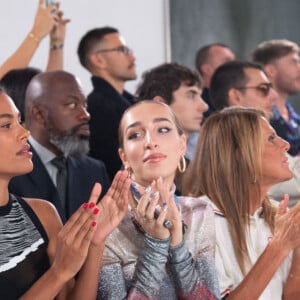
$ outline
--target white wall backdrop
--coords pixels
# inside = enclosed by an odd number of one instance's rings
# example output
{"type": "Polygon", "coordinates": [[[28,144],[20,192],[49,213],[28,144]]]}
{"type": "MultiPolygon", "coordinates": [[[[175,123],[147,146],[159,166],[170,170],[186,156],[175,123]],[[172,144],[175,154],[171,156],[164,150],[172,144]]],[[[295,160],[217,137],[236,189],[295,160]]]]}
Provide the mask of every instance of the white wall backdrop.
{"type": "MultiPolygon", "coordinates": [[[[61,8],[64,12],[66,17],[72,19],[68,25],[67,34],[64,51],[65,51],[65,69],[79,77],[87,94],[91,90],[90,77],[89,73],[83,69],[79,63],[76,52],[78,43],[83,34],[92,28],[106,26],[106,25],[118,28],[121,34],[124,36],[127,43],[134,51],[136,58],[138,77],[136,81],[128,82],[126,86],[128,90],[133,92],[138,82],[143,71],[160,63],[170,60],[169,23],[168,0],[61,0],[61,8]]],[[[23,0],[7,1],[1,0],[1,15],[0,38],[1,42],[0,55],[0,64],[16,49],[31,28],[38,4],[38,0],[23,0]]],[[[48,54],[49,41],[47,38],[41,43],[30,64],[32,66],[44,69],[46,65],[48,54]]]]}

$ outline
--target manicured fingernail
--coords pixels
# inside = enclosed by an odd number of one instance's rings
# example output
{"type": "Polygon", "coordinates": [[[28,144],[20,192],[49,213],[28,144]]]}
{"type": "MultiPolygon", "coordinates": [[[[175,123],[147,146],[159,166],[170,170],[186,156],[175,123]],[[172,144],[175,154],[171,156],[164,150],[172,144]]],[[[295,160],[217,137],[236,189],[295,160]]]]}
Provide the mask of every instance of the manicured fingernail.
{"type": "Polygon", "coordinates": [[[162,205],[163,212],[164,211],[166,211],[168,207],[168,205],[165,201],[162,205]]]}
{"type": "Polygon", "coordinates": [[[96,203],[92,202],[90,203],[89,204],[89,208],[92,208],[96,205],[94,204],[96,203]]]}
{"type": "Polygon", "coordinates": [[[83,209],[86,209],[88,207],[88,203],[83,203],[82,206],[83,209]]]}
{"type": "Polygon", "coordinates": [[[159,197],[159,191],[157,191],[155,192],[150,194],[150,201],[154,201],[158,199],[159,197]]]}
{"type": "Polygon", "coordinates": [[[98,214],[99,210],[97,207],[93,210],[93,214],[95,215],[98,214]]]}
{"type": "Polygon", "coordinates": [[[97,224],[96,220],[95,222],[94,220],[91,225],[93,226],[91,227],[95,227],[97,224]]]}
{"type": "Polygon", "coordinates": [[[151,186],[147,186],[145,189],[145,193],[148,194],[151,192],[151,186]]]}

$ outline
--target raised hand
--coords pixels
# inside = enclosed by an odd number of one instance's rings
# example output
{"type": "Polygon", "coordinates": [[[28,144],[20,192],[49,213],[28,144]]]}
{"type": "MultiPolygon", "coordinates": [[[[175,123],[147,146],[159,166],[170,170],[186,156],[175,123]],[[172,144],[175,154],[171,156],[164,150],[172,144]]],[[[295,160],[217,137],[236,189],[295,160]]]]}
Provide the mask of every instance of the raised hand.
{"type": "Polygon", "coordinates": [[[57,271],[58,276],[66,281],[73,277],[79,271],[86,259],[91,242],[94,236],[95,230],[97,223],[96,221],[99,210],[95,207],[95,203],[100,195],[101,189],[100,185],[96,185],[93,189],[89,202],[82,205],[71,217],[63,227],[59,233],[57,238],[56,251],[53,263],[52,268],[57,271]]]}
{"type": "Polygon", "coordinates": [[[35,17],[34,23],[31,31],[37,38],[42,39],[48,34],[49,34],[55,24],[56,24],[58,16],[57,15],[57,4],[46,7],[44,5],[44,0],[39,0],[39,3],[37,11],[35,17]]]}
{"type": "Polygon", "coordinates": [[[288,195],[285,195],[278,208],[275,217],[275,226],[274,231],[273,240],[278,240],[280,244],[287,252],[300,246],[300,203],[299,203],[289,210],[287,208],[288,202],[289,200],[288,195]]]}
{"type": "Polygon", "coordinates": [[[94,245],[98,245],[104,242],[106,238],[119,224],[124,217],[128,209],[128,200],[129,194],[130,180],[128,177],[128,173],[125,169],[124,171],[119,171],[115,176],[111,186],[108,191],[102,199],[97,206],[99,209],[99,214],[97,220],[97,229],[94,235],[93,242],[94,245]]]}
{"type": "MultiPolygon", "coordinates": [[[[63,18],[63,12],[60,10],[58,10],[56,19],[57,21],[50,33],[50,43],[53,44],[63,44],[65,39],[66,29],[66,24],[70,22],[70,19],[63,18]]],[[[57,9],[59,9],[59,4],[57,4],[57,9]]]]}
{"type": "Polygon", "coordinates": [[[177,244],[182,241],[182,226],[180,214],[172,196],[170,194],[169,190],[169,186],[163,183],[162,178],[160,178],[153,182],[150,187],[146,188],[144,193],[140,200],[137,204],[135,211],[135,217],[137,221],[142,227],[145,232],[154,238],[165,239],[171,235],[172,237],[171,243],[177,244]],[[170,228],[165,227],[164,224],[167,219],[172,223],[172,227],[170,228]],[[157,217],[155,210],[159,210],[159,216],[157,217]]]}

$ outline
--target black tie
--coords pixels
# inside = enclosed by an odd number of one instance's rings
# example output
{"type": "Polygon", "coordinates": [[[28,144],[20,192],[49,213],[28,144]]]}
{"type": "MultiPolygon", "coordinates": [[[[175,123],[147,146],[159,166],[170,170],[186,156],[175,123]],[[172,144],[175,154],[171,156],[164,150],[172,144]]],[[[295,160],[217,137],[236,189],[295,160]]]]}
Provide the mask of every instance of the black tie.
{"type": "Polygon", "coordinates": [[[58,156],[51,160],[51,162],[57,169],[56,184],[57,188],[62,204],[65,214],[66,212],[66,193],[67,177],[66,158],[63,156],[58,156]]]}

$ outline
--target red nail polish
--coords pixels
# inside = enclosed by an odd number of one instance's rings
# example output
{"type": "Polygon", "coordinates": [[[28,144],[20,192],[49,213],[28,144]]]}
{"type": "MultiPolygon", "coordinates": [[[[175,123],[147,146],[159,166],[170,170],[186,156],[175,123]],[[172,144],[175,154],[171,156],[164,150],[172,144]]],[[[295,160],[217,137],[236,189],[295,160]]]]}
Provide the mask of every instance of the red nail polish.
{"type": "Polygon", "coordinates": [[[92,202],[90,203],[89,204],[89,208],[92,208],[96,205],[94,204],[96,203],[92,202]]]}
{"type": "Polygon", "coordinates": [[[97,224],[96,220],[95,222],[94,220],[91,225],[93,226],[91,227],[95,227],[97,224]]]}
{"type": "Polygon", "coordinates": [[[88,203],[83,203],[82,206],[83,209],[86,209],[88,207],[88,203]]]}
{"type": "Polygon", "coordinates": [[[97,207],[93,210],[93,214],[95,215],[98,214],[99,210],[97,207]]]}

